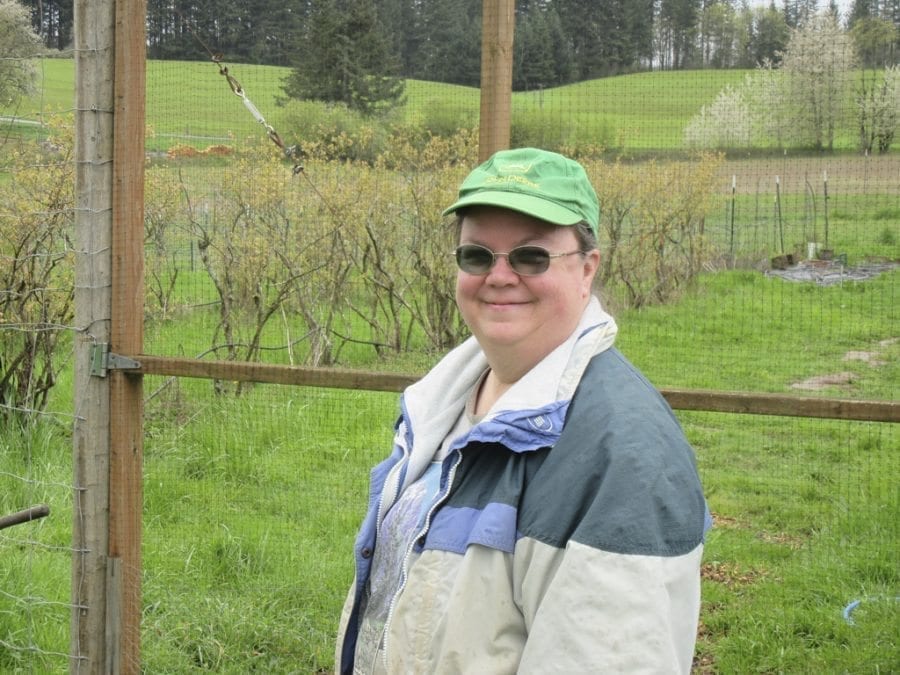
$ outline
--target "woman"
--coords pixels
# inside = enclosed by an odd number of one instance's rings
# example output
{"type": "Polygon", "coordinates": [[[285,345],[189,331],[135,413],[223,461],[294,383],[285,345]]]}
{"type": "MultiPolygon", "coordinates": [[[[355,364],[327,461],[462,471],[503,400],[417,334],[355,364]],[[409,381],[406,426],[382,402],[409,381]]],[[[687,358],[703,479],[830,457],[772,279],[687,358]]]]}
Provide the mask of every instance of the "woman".
{"type": "Polygon", "coordinates": [[[700,604],[699,568],[708,516],[691,449],[668,405],[647,380],[613,347],[617,326],[590,290],[599,264],[597,196],[581,165],[560,155],[536,149],[501,151],[471,173],[460,187],[459,199],[444,212],[456,214],[458,231],[456,300],[473,337],[449,353],[424,378],[404,391],[391,456],[373,470],[370,507],[356,542],[356,579],[345,606],[337,649],[337,671],[343,673],[405,673],[690,672],[700,604]]]}

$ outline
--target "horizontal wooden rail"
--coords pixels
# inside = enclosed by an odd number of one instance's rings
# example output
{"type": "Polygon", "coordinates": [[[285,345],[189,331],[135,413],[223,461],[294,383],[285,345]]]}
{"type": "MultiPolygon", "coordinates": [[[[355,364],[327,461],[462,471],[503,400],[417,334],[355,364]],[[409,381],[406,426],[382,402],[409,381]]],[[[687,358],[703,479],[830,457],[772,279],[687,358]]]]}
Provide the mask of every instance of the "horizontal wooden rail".
{"type": "Polygon", "coordinates": [[[139,369],[128,371],[143,374],[216,379],[228,381],[244,381],[303,386],[395,392],[400,392],[417,380],[420,376],[333,368],[313,368],[259,363],[205,360],[140,355],[129,357],[141,364],[139,369]]]}
{"type": "Polygon", "coordinates": [[[891,401],[837,399],[743,392],[728,392],[663,388],[661,392],[673,409],[782,416],[804,417],[883,422],[900,422],[900,403],[891,401]]]}
{"type": "MultiPolygon", "coordinates": [[[[382,373],[357,370],[329,368],[312,368],[242,362],[212,361],[144,355],[130,356],[141,365],[129,372],[142,374],[200,378],[334,388],[394,392],[399,392],[417,380],[421,375],[382,373]]],[[[892,401],[878,401],[789,396],[789,395],[661,388],[661,392],[673,409],[684,410],[883,422],[900,422],[900,403],[892,401]]]]}
{"type": "Polygon", "coordinates": [[[38,505],[12,514],[0,517],[0,529],[3,529],[35,520],[48,516],[50,512],[49,506],[45,505],[38,505]]]}

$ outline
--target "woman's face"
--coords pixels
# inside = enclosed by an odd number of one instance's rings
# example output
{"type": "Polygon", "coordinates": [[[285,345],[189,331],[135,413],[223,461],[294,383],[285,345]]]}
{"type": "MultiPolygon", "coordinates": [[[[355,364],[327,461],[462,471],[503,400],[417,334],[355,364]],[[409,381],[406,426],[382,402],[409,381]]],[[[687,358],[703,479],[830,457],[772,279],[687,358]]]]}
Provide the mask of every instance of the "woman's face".
{"type": "MultiPolygon", "coordinates": [[[[525,367],[532,367],[570,336],[576,326],[591,294],[591,284],[599,263],[599,253],[596,249],[583,255],[578,254],[553,258],[547,271],[537,276],[521,276],[512,269],[506,257],[496,258],[494,265],[486,275],[480,276],[458,271],[456,289],[456,300],[463,318],[489,357],[494,349],[514,349],[525,367]]],[[[459,244],[478,244],[498,253],[506,253],[519,246],[534,245],[546,248],[551,254],[568,253],[580,249],[573,227],[557,227],[517,212],[498,208],[477,208],[466,213],[461,223],[459,244]]]]}

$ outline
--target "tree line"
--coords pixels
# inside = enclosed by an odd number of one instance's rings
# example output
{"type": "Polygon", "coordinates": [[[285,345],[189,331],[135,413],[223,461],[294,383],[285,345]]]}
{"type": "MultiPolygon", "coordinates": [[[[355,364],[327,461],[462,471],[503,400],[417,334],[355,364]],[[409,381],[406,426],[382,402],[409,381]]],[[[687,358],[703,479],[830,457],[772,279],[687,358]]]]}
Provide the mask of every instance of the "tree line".
{"type": "MultiPolygon", "coordinates": [[[[530,89],[642,69],[751,68],[766,59],[773,60],[784,49],[790,28],[798,28],[819,10],[839,11],[833,0],[772,0],[768,5],[752,6],[745,0],[518,0],[516,4],[515,88],[530,89]]],[[[342,46],[326,40],[329,35],[350,38],[341,32],[355,21],[359,36],[396,75],[472,86],[478,85],[482,0],[287,0],[147,0],[147,41],[149,58],[194,60],[207,57],[205,46],[233,61],[297,67],[300,53],[325,45],[333,52],[342,46]]],[[[72,40],[73,0],[25,0],[35,30],[49,48],[66,49],[72,40]]],[[[900,0],[854,0],[845,21],[847,28],[860,19],[880,18],[900,28],[900,0]]]]}

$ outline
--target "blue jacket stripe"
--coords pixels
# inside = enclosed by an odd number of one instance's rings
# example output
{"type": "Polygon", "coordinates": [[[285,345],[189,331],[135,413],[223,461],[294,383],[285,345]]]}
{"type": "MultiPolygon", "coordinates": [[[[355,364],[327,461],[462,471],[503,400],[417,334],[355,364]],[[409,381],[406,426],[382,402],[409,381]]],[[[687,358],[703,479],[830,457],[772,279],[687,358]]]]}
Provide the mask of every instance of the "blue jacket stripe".
{"type": "Polygon", "coordinates": [[[437,512],[423,548],[429,550],[439,550],[462,554],[470,544],[478,544],[508,553],[513,552],[517,538],[516,524],[518,511],[512,506],[495,502],[488,504],[482,509],[446,506],[437,512]]]}

